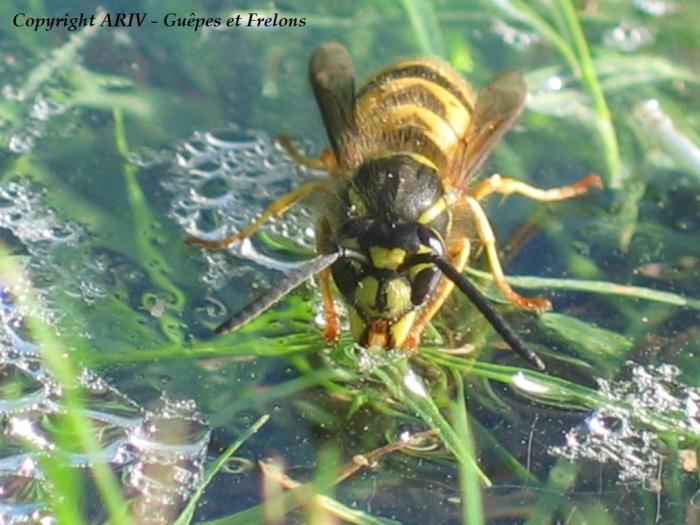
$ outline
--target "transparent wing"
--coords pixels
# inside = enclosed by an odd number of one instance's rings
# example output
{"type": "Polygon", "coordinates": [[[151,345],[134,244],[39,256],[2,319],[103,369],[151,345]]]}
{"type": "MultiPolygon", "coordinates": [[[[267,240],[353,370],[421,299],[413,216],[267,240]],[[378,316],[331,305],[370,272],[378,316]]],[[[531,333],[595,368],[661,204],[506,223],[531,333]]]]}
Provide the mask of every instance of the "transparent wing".
{"type": "Polygon", "coordinates": [[[462,187],[479,170],[498,141],[514,123],[522,111],[526,94],[526,86],[522,75],[516,72],[506,72],[498,75],[486,86],[479,93],[469,129],[463,140],[463,147],[460,154],[456,155],[457,163],[453,168],[455,176],[455,186],[462,187]]]}
{"type": "Polygon", "coordinates": [[[328,137],[336,157],[340,158],[340,140],[344,133],[354,127],[353,115],[355,98],[354,71],[352,60],[347,50],[340,43],[330,42],[322,45],[315,51],[310,60],[309,67],[309,76],[316,100],[319,107],[328,137]]]}

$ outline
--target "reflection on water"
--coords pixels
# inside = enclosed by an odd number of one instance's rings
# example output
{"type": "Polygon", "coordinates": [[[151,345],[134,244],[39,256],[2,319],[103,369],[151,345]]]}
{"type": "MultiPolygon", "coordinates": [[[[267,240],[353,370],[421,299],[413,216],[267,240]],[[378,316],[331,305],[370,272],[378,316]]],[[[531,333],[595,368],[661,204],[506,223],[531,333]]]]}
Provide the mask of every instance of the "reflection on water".
{"type": "MultiPolygon", "coordinates": [[[[214,240],[238,231],[252,221],[264,208],[256,209],[250,202],[270,203],[299,182],[295,165],[269,136],[263,132],[245,133],[233,128],[224,132],[195,132],[191,138],[176,145],[164,161],[171,175],[162,183],[173,194],[170,215],[183,229],[184,233],[205,239],[214,240]]],[[[310,249],[314,246],[313,220],[304,206],[297,206],[285,213],[284,220],[271,221],[263,227],[271,232],[294,240],[310,249]]],[[[283,262],[261,254],[249,241],[233,245],[231,249],[236,255],[277,270],[285,270],[291,267],[283,262]]],[[[209,268],[204,280],[215,285],[235,270],[220,256],[215,253],[205,255],[209,268]]],[[[135,157],[134,161],[139,164],[141,158],[135,157]]],[[[154,155],[145,153],[147,159],[154,155]]]]}
{"type": "Polygon", "coordinates": [[[46,494],[52,491],[41,468],[42,457],[60,455],[65,464],[77,469],[87,469],[93,460],[108,463],[121,476],[131,503],[131,514],[138,523],[166,524],[172,521],[188,496],[201,479],[209,436],[208,427],[197,413],[194,403],[163,400],[159,408],[145,410],[93,373],[83,370],[78,383],[85,393],[82,415],[91,424],[101,452],[96,458],[89,458],[79,451],[67,450],[63,435],[61,449],[54,440],[57,420],[66,411],[63,402],[63,388],[44,368],[38,356],[38,350],[32,343],[20,339],[4,316],[0,328],[10,339],[21,342],[20,348],[6,344],[0,345],[0,391],[5,393],[0,409],[2,418],[3,446],[0,452],[0,493],[2,497],[0,522],[10,524],[36,522],[47,523],[46,494]]]}
{"type": "MultiPolygon", "coordinates": [[[[600,392],[610,404],[594,412],[580,425],[567,433],[565,446],[550,448],[552,454],[574,460],[584,459],[617,465],[619,481],[624,482],[636,482],[660,490],[658,483],[665,447],[659,431],[651,428],[650,415],[674,417],[674,427],[667,427],[664,431],[687,432],[691,435],[700,435],[700,389],[691,387],[678,381],[680,370],[673,365],[664,365],[643,367],[629,362],[626,369],[630,379],[613,381],[599,380],[600,392]]],[[[658,416],[653,423],[662,427],[663,423],[658,416]]]]}
{"type": "MultiPolygon", "coordinates": [[[[0,449],[0,523],[53,523],[47,509],[47,499],[54,489],[48,482],[41,464],[43,458],[60,456],[63,463],[81,472],[87,482],[90,478],[87,469],[94,460],[109,464],[122,480],[134,520],[139,523],[163,524],[172,522],[190,493],[201,480],[209,437],[209,428],[198,413],[194,402],[174,402],[163,398],[157,407],[145,409],[87,369],[81,370],[78,382],[84,394],[82,415],[92,426],[100,451],[97,457],[89,458],[76,447],[77,437],[60,434],[60,446],[56,433],[66,412],[63,387],[43,365],[38,347],[28,336],[24,321],[26,315],[37,316],[52,324],[60,315],[43,305],[40,310],[26,308],[24,300],[32,284],[21,278],[11,289],[0,290],[0,411],[3,445],[0,449]]],[[[13,234],[26,252],[24,259],[25,270],[46,286],[39,293],[49,305],[54,294],[74,294],[88,304],[105,295],[104,276],[100,273],[111,263],[104,256],[94,261],[83,260],[86,266],[77,273],[60,265],[60,252],[65,246],[77,251],[86,233],[77,225],[60,221],[54,212],[43,204],[41,192],[24,183],[12,182],[0,187],[0,226],[13,234]]]]}

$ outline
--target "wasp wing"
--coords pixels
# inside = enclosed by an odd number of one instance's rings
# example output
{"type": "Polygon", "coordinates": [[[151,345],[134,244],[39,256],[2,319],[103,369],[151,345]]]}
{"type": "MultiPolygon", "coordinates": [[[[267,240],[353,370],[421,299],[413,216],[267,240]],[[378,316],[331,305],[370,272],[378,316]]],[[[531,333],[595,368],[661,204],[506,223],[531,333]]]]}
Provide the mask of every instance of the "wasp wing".
{"type": "Polygon", "coordinates": [[[454,168],[457,187],[463,187],[480,168],[498,141],[513,124],[523,110],[526,93],[526,86],[522,75],[516,72],[504,72],[495,77],[492,81],[479,92],[470,126],[464,138],[461,154],[457,156],[457,164],[454,168]]]}
{"type": "Polygon", "coordinates": [[[309,67],[309,77],[328,137],[336,157],[340,158],[341,137],[349,130],[354,127],[354,104],[355,100],[354,69],[351,57],[346,49],[340,43],[330,42],[324,44],[315,51],[310,60],[309,67]]]}
{"type": "Polygon", "coordinates": [[[308,278],[333,264],[341,254],[336,252],[334,253],[320,255],[304,263],[290,272],[273,288],[268,291],[255,301],[217,327],[214,331],[215,335],[236,330],[254,319],[271,307],[285,296],[304,282],[308,278]]]}

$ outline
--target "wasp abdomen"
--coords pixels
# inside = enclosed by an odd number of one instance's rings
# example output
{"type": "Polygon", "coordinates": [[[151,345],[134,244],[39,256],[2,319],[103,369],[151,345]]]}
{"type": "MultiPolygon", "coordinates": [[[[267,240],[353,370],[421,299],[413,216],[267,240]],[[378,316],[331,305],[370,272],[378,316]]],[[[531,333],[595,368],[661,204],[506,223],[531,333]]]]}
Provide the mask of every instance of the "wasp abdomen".
{"type": "Polygon", "coordinates": [[[438,170],[445,170],[451,155],[464,137],[471,123],[475,97],[469,85],[448,68],[438,62],[412,61],[398,64],[380,73],[368,82],[358,93],[354,110],[355,129],[353,134],[348,136],[345,150],[347,159],[355,165],[346,166],[351,169],[357,169],[363,160],[393,152],[411,153],[422,157],[438,170]]]}

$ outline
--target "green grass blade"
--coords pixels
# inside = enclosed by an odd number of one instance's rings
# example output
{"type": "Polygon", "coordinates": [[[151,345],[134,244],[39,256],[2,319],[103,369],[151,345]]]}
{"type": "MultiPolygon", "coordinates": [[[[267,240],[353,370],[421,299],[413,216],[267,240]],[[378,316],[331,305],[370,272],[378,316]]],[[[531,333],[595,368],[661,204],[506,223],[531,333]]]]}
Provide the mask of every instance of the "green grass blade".
{"type": "Polygon", "coordinates": [[[444,46],[437,16],[433,5],[430,0],[401,0],[401,3],[408,16],[412,28],[416,37],[421,53],[431,56],[444,56],[444,46]]]}
{"type": "MultiPolygon", "coordinates": [[[[690,308],[700,310],[700,299],[687,298],[673,292],[659,291],[637,286],[621,285],[605,281],[564,279],[527,276],[511,276],[506,279],[511,285],[528,289],[540,288],[545,289],[559,289],[633,298],[690,308]]],[[[466,272],[474,276],[489,280],[493,280],[490,273],[468,268],[466,272]]]]}
{"type": "Polygon", "coordinates": [[[569,316],[556,313],[548,312],[541,315],[539,319],[546,328],[553,334],[575,349],[577,353],[585,357],[591,362],[600,363],[614,368],[622,362],[632,348],[634,342],[626,337],[611,331],[603,329],[569,316]]]}
{"type": "Polygon", "coordinates": [[[623,181],[620,153],[612,117],[595,69],[590,49],[575,8],[571,0],[558,0],[567,28],[573,36],[573,41],[577,54],[583,82],[586,88],[593,98],[594,107],[598,118],[597,127],[603,146],[608,173],[608,185],[614,189],[621,189],[623,181]]]}
{"type": "Polygon", "coordinates": [[[382,369],[378,369],[373,372],[385,385],[393,395],[413,411],[419,415],[429,428],[434,428],[438,430],[438,434],[447,449],[451,451],[460,463],[467,465],[475,471],[484,487],[492,485],[488,478],[479,468],[473,455],[471,455],[453,428],[443,415],[419,376],[411,369],[407,362],[396,362],[395,365],[390,365],[382,369]]]}
{"type": "MultiPolygon", "coordinates": [[[[170,281],[166,274],[167,262],[151,243],[150,227],[154,222],[145,197],[136,177],[138,167],[128,162],[129,147],[127,143],[123,112],[121,108],[114,107],[113,111],[115,140],[117,150],[124,159],[123,171],[129,200],[134,218],[134,236],[142,258],[143,266],[154,284],[160,288],[166,295],[166,304],[169,310],[181,312],[185,305],[186,301],[184,293],[170,281]]],[[[179,344],[184,340],[179,328],[180,323],[177,317],[166,311],[157,319],[164,335],[173,342],[179,344]]],[[[147,301],[154,294],[144,294],[142,298],[143,307],[149,310],[151,306],[147,301]]]]}
{"type": "Polygon", "coordinates": [[[260,430],[267,422],[271,417],[265,413],[233,442],[215,461],[207,470],[201,482],[190,498],[187,504],[173,525],[188,525],[191,521],[198,503],[206,488],[211,482],[219,471],[226,463],[229,459],[248,439],[260,430]]]}
{"type": "MultiPolygon", "coordinates": [[[[38,344],[43,364],[64,387],[62,400],[65,406],[65,421],[71,432],[76,437],[79,447],[89,459],[92,473],[99,493],[104,503],[112,523],[119,525],[127,525],[129,521],[126,515],[127,506],[122,496],[120,487],[108,464],[99,459],[101,450],[92,426],[83,413],[84,405],[81,393],[77,387],[79,374],[68,352],[50,328],[37,318],[29,317],[25,320],[34,339],[38,344]]],[[[27,280],[12,258],[3,248],[0,252],[0,279],[6,289],[20,289],[27,280]]],[[[37,302],[31,291],[23,294],[22,302],[32,311],[37,302]]],[[[48,473],[50,479],[52,474],[60,475],[60,468],[48,473]]],[[[55,485],[63,486],[59,479],[55,485]]],[[[63,497],[70,497],[72,494],[64,494],[63,497]]]]}
{"type": "MultiPolygon", "coordinates": [[[[462,518],[464,525],[480,525],[485,523],[478,471],[471,462],[466,463],[459,461],[462,518]]],[[[456,401],[452,408],[452,417],[458,438],[463,444],[468,454],[472,457],[477,457],[473,436],[469,427],[466,403],[466,394],[462,377],[458,372],[452,374],[457,386],[456,401]]]]}
{"type": "Polygon", "coordinates": [[[565,38],[560,35],[553,26],[531,7],[525,2],[521,0],[507,0],[504,2],[494,2],[497,6],[511,16],[529,25],[562,55],[567,64],[572,70],[576,76],[581,76],[581,69],[578,60],[574,51],[565,38]]]}

